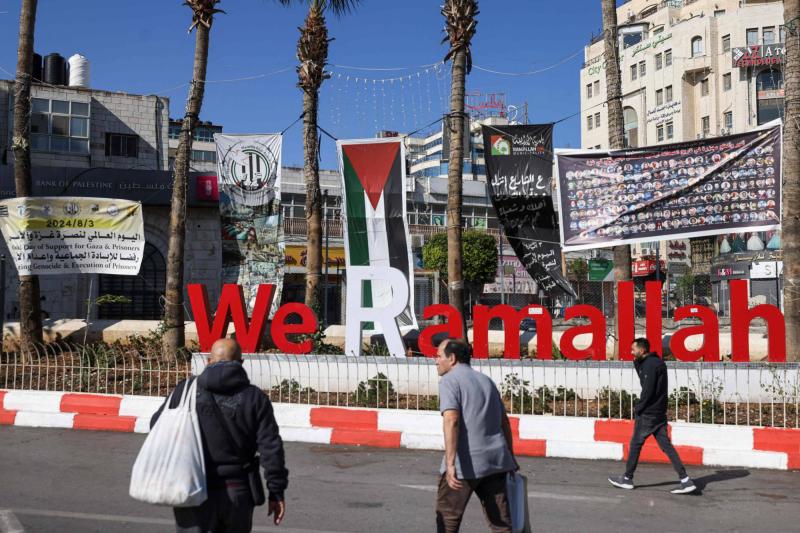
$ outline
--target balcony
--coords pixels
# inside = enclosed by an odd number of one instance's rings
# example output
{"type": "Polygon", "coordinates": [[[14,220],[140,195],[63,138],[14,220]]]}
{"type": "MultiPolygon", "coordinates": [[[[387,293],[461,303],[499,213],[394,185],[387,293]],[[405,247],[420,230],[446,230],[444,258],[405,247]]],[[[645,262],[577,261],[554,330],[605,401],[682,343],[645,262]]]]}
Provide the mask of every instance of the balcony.
{"type": "MultiPolygon", "coordinates": [[[[305,218],[284,218],[284,232],[287,237],[305,237],[307,234],[307,226],[305,218]]],[[[428,238],[435,234],[446,232],[446,226],[409,224],[409,234],[414,235],[421,235],[426,238],[428,238]]],[[[342,238],[343,225],[341,220],[328,220],[329,237],[333,238],[342,238]]],[[[498,240],[502,239],[503,244],[508,244],[500,229],[470,228],[488,233],[498,240]]]]}

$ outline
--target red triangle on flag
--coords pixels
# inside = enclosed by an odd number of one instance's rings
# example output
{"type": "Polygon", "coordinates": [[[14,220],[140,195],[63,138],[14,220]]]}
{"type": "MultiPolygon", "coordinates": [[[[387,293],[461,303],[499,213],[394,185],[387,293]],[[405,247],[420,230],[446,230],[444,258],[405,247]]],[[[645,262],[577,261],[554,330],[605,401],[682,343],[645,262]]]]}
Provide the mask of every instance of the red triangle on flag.
{"type": "Polygon", "coordinates": [[[358,178],[363,187],[372,206],[376,209],[390,172],[400,147],[399,141],[392,142],[342,145],[342,149],[356,172],[358,178]]]}

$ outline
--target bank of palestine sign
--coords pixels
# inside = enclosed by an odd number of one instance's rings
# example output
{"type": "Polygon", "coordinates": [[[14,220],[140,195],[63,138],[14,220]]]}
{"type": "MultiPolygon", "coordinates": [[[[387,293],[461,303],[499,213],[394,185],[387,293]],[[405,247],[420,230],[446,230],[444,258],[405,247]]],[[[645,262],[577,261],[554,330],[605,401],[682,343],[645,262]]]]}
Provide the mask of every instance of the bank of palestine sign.
{"type": "Polygon", "coordinates": [[[397,278],[393,284],[384,274],[390,271],[396,276],[402,275],[402,282],[408,289],[408,300],[402,304],[406,307],[397,318],[397,326],[416,326],[416,319],[413,312],[413,264],[406,216],[405,151],[402,139],[380,139],[346,140],[336,142],[344,193],[343,197],[344,235],[348,287],[347,314],[351,314],[351,303],[367,308],[383,308],[393,301],[393,285],[400,283],[397,278]],[[367,273],[360,287],[351,287],[355,271],[367,273]],[[360,294],[359,302],[350,302],[351,289],[357,289],[360,294]]]}
{"type": "Polygon", "coordinates": [[[483,133],[488,182],[491,200],[509,243],[522,264],[541,290],[551,295],[574,294],[569,282],[562,276],[561,257],[558,226],[552,199],[552,124],[541,125],[483,126],[483,133]]]}
{"type": "Polygon", "coordinates": [[[0,201],[0,228],[19,275],[100,274],[137,275],[141,264],[145,244],[142,207],[139,202],[117,199],[70,197],[21,197],[0,201]]]}
{"type": "Polygon", "coordinates": [[[781,123],[774,121],[748,133],[696,141],[610,152],[595,150],[590,151],[560,150],[556,152],[559,181],[560,223],[564,251],[578,250],[665,239],[678,239],[747,231],[768,231],[779,227],[781,207],[781,123]]]}
{"type": "Polygon", "coordinates": [[[280,218],[280,184],[282,135],[278,134],[256,135],[233,135],[215,134],[218,167],[219,199],[222,233],[222,282],[242,285],[248,309],[253,309],[258,286],[262,284],[272,284],[276,287],[270,317],[280,304],[284,267],[284,247],[283,230],[280,218]]]}

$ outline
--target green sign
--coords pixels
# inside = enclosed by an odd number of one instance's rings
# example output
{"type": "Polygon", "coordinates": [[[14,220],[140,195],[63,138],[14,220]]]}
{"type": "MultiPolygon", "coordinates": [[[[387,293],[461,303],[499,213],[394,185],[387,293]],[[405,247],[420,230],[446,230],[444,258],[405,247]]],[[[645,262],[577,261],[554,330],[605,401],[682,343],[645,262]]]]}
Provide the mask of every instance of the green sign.
{"type": "Polygon", "coordinates": [[[589,267],[588,274],[588,281],[614,281],[613,268],[613,262],[606,259],[591,259],[587,262],[589,267]]]}

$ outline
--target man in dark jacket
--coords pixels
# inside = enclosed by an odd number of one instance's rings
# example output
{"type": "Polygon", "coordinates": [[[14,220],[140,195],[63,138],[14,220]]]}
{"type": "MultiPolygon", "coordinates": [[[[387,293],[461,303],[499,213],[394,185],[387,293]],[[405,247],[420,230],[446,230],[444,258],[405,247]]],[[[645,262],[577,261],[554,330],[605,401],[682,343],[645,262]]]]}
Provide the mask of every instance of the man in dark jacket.
{"type": "MultiPolygon", "coordinates": [[[[288,471],[285,466],[283,445],[270,401],[258,387],[251,385],[241,362],[241,349],[235,340],[220,339],[212,347],[207,366],[197,379],[197,392],[196,407],[202,437],[208,492],[208,499],[198,507],[173,508],[178,533],[251,532],[254,506],[265,504],[264,491],[259,471],[259,461],[265,472],[269,494],[269,514],[274,516],[274,524],[279,525],[285,514],[284,492],[288,484],[288,471]]],[[[189,381],[184,380],[176,386],[170,408],[177,407],[184,389],[189,381]]],[[[154,426],[165,406],[166,401],[152,417],[150,427],[154,426]]]]}
{"type": "Polygon", "coordinates": [[[634,365],[640,380],[642,389],[640,398],[635,407],[635,425],[629,448],[629,455],[624,476],[608,477],[609,482],[616,487],[624,489],[634,489],[633,477],[642,447],[648,436],[653,435],[662,451],[667,455],[680,479],[680,485],[671,491],[674,494],[683,494],[695,491],[696,487],[687,474],[683,464],[668,435],[667,424],[667,410],[668,378],[666,365],[656,353],[650,351],[649,341],[645,338],[638,338],[633,342],[634,365]]]}

